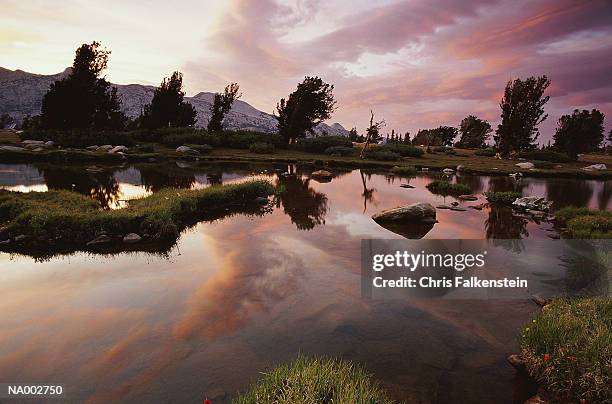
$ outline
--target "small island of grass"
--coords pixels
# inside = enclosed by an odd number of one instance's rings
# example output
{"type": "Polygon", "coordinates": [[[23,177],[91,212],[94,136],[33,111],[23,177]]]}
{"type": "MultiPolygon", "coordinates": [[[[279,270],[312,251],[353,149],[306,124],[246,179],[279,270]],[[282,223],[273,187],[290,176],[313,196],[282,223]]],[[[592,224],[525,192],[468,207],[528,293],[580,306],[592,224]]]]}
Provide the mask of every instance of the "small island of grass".
{"type": "Polygon", "coordinates": [[[612,212],[604,210],[591,210],[587,208],[565,207],[556,212],[557,225],[566,227],[569,234],[572,238],[599,239],[603,239],[612,238],[612,212]]]}
{"type": "Polygon", "coordinates": [[[470,187],[464,184],[456,183],[452,183],[445,181],[433,181],[426,186],[432,193],[444,196],[450,195],[454,196],[470,194],[471,192],[470,187]]]}
{"type": "Polygon", "coordinates": [[[308,358],[301,356],[289,364],[280,366],[264,374],[262,378],[247,392],[234,400],[234,404],[270,404],[277,403],[292,404],[315,403],[366,403],[389,404],[393,403],[376,383],[366,374],[364,370],[348,361],[332,359],[308,358]]]}
{"type": "Polygon", "coordinates": [[[152,239],[177,239],[180,230],[221,209],[225,212],[247,210],[250,205],[254,212],[261,210],[261,206],[255,202],[255,198],[268,196],[274,192],[274,186],[266,181],[259,180],[236,184],[212,186],[204,189],[190,190],[167,188],[144,198],[131,200],[127,208],[115,210],[102,210],[93,199],[75,192],[60,190],[24,193],[0,190],[0,247],[19,250],[30,247],[39,248],[44,246],[75,250],[91,245],[91,240],[103,236],[107,238],[120,237],[133,233],[152,239]]]}

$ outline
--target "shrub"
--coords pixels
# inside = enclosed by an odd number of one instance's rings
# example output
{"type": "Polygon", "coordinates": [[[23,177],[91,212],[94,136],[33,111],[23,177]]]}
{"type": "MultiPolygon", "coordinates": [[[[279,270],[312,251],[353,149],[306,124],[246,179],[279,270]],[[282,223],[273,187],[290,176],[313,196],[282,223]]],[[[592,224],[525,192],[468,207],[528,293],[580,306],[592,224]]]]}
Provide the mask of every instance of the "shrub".
{"type": "Polygon", "coordinates": [[[249,151],[253,153],[262,154],[269,154],[274,152],[274,147],[272,144],[260,142],[255,142],[249,146],[249,151]]]}
{"type": "Polygon", "coordinates": [[[445,181],[433,181],[426,186],[432,193],[442,195],[444,196],[449,195],[462,195],[471,193],[470,187],[464,184],[456,183],[452,183],[445,181]]]}
{"type": "Polygon", "coordinates": [[[396,144],[390,143],[392,144],[387,144],[378,148],[378,150],[383,150],[392,152],[398,154],[403,157],[421,157],[424,153],[422,149],[418,147],[410,145],[396,144]]]}
{"type": "Polygon", "coordinates": [[[329,147],[339,146],[343,147],[352,148],[352,141],[346,137],[340,136],[317,136],[319,137],[304,138],[298,139],[294,147],[299,150],[312,153],[324,153],[329,147]]]}
{"type": "Polygon", "coordinates": [[[494,157],[496,154],[497,153],[495,149],[493,148],[487,148],[485,149],[479,149],[475,151],[475,155],[480,156],[490,157],[494,157]]]}
{"type": "Polygon", "coordinates": [[[556,212],[555,215],[558,224],[565,225],[573,238],[584,238],[589,239],[612,238],[612,212],[603,210],[592,210],[585,208],[565,207],[556,212]]]}
{"type": "Polygon", "coordinates": [[[512,204],[516,199],[521,197],[523,195],[519,192],[505,191],[507,192],[485,192],[485,195],[488,201],[493,203],[500,204],[512,204]]]}
{"type": "Polygon", "coordinates": [[[555,165],[555,163],[547,161],[534,160],[532,161],[531,161],[534,165],[535,168],[542,169],[553,169],[555,165]]]}
{"type": "Polygon", "coordinates": [[[525,327],[519,342],[528,373],[543,384],[546,389],[561,396],[564,402],[578,402],[583,398],[587,403],[604,402],[612,402],[612,366],[612,300],[605,298],[591,298],[589,299],[557,299],[545,307],[535,319],[525,327]]]}
{"type": "Polygon", "coordinates": [[[104,131],[84,129],[75,129],[67,131],[49,130],[45,130],[35,129],[37,130],[26,131],[20,134],[21,139],[26,140],[35,140],[52,141],[64,147],[83,148],[94,145],[101,145],[108,144],[115,145],[134,146],[133,138],[126,132],[108,131],[104,131]]]}
{"type": "Polygon", "coordinates": [[[211,140],[199,134],[193,133],[184,133],[182,134],[173,134],[165,135],[162,139],[162,143],[168,146],[172,147],[176,147],[187,144],[195,145],[199,144],[203,144],[207,140],[211,140]]]}
{"type": "Polygon", "coordinates": [[[399,175],[409,176],[413,176],[417,174],[417,171],[415,167],[411,166],[394,166],[391,170],[392,173],[399,175]]]}
{"type": "Polygon", "coordinates": [[[331,155],[346,156],[353,156],[357,155],[358,150],[352,147],[338,146],[333,146],[331,147],[330,147],[325,150],[325,154],[331,155]]]}
{"type": "Polygon", "coordinates": [[[524,152],[519,154],[519,157],[524,158],[530,160],[536,160],[552,162],[557,163],[566,163],[571,161],[571,158],[566,154],[553,151],[549,150],[534,150],[532,151],[524,152]]]}
{"type": "Polygon", "coordinates": [[[235,131],[229,131],[225,130],[218,137],[219,146],[241,149],[249,149],[252,144],[257,142],[270,144],[278,148],[284,145],[284,141],[280,135],[276,134],[241,130],[235,131]]]}
{"type": "Polygon", "coordinates": [[[368,149],[365,154],[365,157],[369,159],[384,161],[396,161],[400,159],[400,155],[394,152],[386,150],[380,150],[383,148],[377,148],[375,149],[368,149]]]}
{"type": "Polygon", "coordinates": [[[389,404],[393,403],[375,382],[359,367],[347,361],[332,359],[310,359],[300,356],[290,364],[281,366],[263,374],[262,378],[247,392],[236,399],[234,404],[273,404],[277,403],[290,404],[319,403],[354,403],[389,404]]]}

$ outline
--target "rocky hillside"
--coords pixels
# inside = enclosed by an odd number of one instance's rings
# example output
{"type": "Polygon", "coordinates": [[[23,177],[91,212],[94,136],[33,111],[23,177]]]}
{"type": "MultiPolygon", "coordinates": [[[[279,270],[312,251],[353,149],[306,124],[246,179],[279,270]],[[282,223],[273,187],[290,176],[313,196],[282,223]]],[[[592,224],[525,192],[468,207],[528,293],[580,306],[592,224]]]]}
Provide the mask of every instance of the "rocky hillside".
{"type": "MultiPolygon", "coordinates": [[[[35,115],[40,113],[41,103],[42,98],[53,82],[69,74],[69,68],[63,72],[53,75],[40,75],[17,70],[13,71],[0,67],[0,115],[7,113],[19,122],[27,115],[35,115]]],[[[276,120],[273,115],[258,110],[246,102],[239,100],[233,106],[231,112],[225,117],[224,126],[230,129],[243,129],[267,132],[274,132],[276,128],[276,120]]],[[[149,103],[153,97],[154,87],[135,84],[116,85],[122,101],[122,109],[127,116],[134,118],[140,114],[145,104],[149,103]]],[[[210,117],[210,107],[213,101],[214,93],[202,92],[194,96],[185,98],[196,108],[198,120],[197,126],[206,126],[210,117]]],[[[332,135],[348,135],[348,131],[338,123],[330,125],[323,123],[316,128],[317,134],[326,133],[332,135]]]]}

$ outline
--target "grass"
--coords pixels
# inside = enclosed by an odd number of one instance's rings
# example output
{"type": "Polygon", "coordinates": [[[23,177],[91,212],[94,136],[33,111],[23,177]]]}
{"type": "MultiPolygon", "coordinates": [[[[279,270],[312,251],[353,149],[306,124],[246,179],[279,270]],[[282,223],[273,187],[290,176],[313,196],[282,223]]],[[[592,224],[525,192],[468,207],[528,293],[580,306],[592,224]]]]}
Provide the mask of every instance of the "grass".
{"type": "MultiPolygon", "coordinates": [[[[131,148],[124,156],[78,150],[51,150],[39,152],[24,151],[20,152],[12,152],[0,151],[0,162],[26,162],[40,161],[63,162],[144,161],[154,158],[159,161],[169,159],[193,160],[222,162],[229,161],[292,163],[308,163],[321,160],[331,166],[350,168],[390,168],[398,164],[396,154],[383,153],[374,157],[383,159],[360,159],[358,155],[359,145],[355,147],[356,152],[340,156],[336,154],[332,156],[321,151],[307,151],[292,149],[278,149],[273,155],[252,153],[247,149],[252,142],[240,148],[231,148],[221,145],[214,145],[214,150],[206,155],[193,156],[177,153],[173,147],[144,139],[137,139],[140,145],[144,145],[154,152],[139,151],[138,147],[131,148]]],[[[418,169],[423,168],[434,170],[464,165],[463,174],[484,175],[507,175],[517,171],[516,160],[501,160],[490,157],[476,155],[477,150],[455,149],[456,155],[444,153],[426,154],[421,157],[401,156],[402,164],[413,165],[418,169]]],[[[527,170],[522,173],[527,177],[543,177],[605,179],[612,179],[612,170],[594,171],[580,170],[584,166],[600,162],[612,165],[612,157],[598,154],[580,156],[579,162],[564,163],[563,168],[527,170]]],[[[372,150],[386,151],[384,146],[373,145],[372,150]]],[[[232,135],[235,139],[252,140],[248,135],[243,139],[238,135],[232,135]]],[[[181,144],[192,143],[185,140],[181,144]]],[[[424,149],[415,147],[419,152],[424,149]]],[[[202,141],[206,140],[203,136],[202,141]]]]}
{"type": "Polygon", "coordinates": [[[488,201],[492,203],[511,205],[516,199],[522,196],[520,192],[507,191],[505,192],[485,192],[485,195],[488,201]]]}
{"type": "Polygon", "coordinates": [[[122,235],[134,232],[155,239],[176,239],[181,229],[194,222],[200,217],[217,209],[246,204],[253,201],[256,197],[270,195],[275,191],[273,185],[266,181],[251,181],[239,184],[213,186],[200,190],[164,189],[147,197],[130,201],[127,208],[116,210],[100,210],[98,203],[86,196],[73,192],[61,190],[51,190],[47,192],[37,192],[23,193],[0,190],[0,239],[13,238],[19,235],[25,235],[30,243],[53,244],[62,245],[71,244],[75,249],[103,233],[122,235]]]}
{"type": "Polygon", "coordinates": [[[612,300],[608,298],[591,298],[587,299],[556,299],[550,304],[531,322],[524,329],[520,342],[523,357],[529,374],[543,384],[547,390],[557,395],[565,402],[577,402],[584,398],[587,403],[604,402],[612,402],[612,337],[612,300]]]}
{"type": "Polygon", "coordinates": [[[455,183],[451,183],[446,181],[433,181],[426,186],[432,193],[445,196],[449,195],[453,195],[455,196],[468,194],[472,193],[470,187],[464,184],[455,183]]]}
{"type": "Polygon", "coordinates": [[[411,166],[393,166],[390,171],[395,174],[405,176],[413,176],[417,174],[417,171],[415,167],[411,166]]]}
{"type": "Polygon", "coordinates": [[[289,364],[280,366],[267,373],[247,392],[234,400],[234,404],[315,404],[324,403],[387,404],[393,403],[376,383],[359,367],[347,361],[333,359],[311,358],[301,356],[289,364]]]}
{"type": "Polygon", "coordinates": [[[565,207],[555,213],[557,225],[566,226],[572,238],[599,239],[612,238],[612,212],[603,210],[591,210],[587,208],[565,207]]]}

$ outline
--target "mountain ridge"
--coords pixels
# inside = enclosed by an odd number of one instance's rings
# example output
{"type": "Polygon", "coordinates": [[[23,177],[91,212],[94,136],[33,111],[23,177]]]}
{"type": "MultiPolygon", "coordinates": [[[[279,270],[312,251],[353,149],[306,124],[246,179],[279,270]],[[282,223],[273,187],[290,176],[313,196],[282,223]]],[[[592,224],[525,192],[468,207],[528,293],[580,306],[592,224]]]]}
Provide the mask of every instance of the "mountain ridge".
{"type": "MultiPolygon", "coordinates": [[[[69,74],[70,68],[56,74],[46,75],[27,72],[19,69],[13,70],[0,67],[0,115],[6,113],[11,115],[19,124],[26,115],[36,115],[40,113],[42,99],[51,84],[69,74]]],[[[277,132],[277,120],[273,115],[259,110],[242,100],[236,100],[231,110],[226,116],[223,123],[225,128],[232,129],[252,130],[270,133],[277,132]]],[[[115,87],[122,102],[122,110],[128,117],[133,118],[139,116],[145,105],[151,102],[155,90],[155,86],[136,84],[118,84],[110,83],[115,87]]],[[[197,112],[197,127],[205,127],[210,119],[210,108],[214,99],[214,92],[200,92],[190,98],[186,96],[185,100],[192,104],[197,112]]],[[[330,124],[322,123],[315,127],[315,134],[323,134],[348,136],[348,132],[341,124],[337,123],[330,124]]]]}

